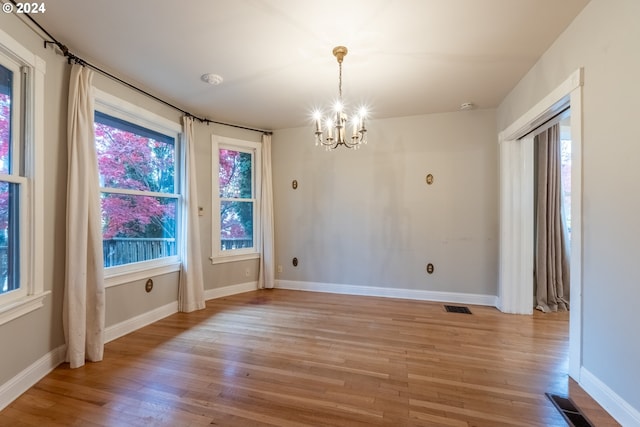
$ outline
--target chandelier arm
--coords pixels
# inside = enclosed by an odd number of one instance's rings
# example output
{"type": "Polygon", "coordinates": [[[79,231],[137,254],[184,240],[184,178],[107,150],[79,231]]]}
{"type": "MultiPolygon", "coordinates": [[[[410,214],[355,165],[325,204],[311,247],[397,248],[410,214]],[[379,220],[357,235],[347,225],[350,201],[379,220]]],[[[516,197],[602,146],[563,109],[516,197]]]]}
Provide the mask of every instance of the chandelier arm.
{"type": "Polygon", "coordinates": [[[358,145],[360,145],[356,142],[354,143],[348,142],[345,138],[345,142],[344,140],[343,145],[347,148],[353,149],[354,148],[358,145]]]}
{"type": "MultiPolygon", "coordinates": [[[[321,139],[320,142],[323,146],[328,147],[330,147],[334,145],[334,138],[326,137],[325,139],[321,139]]],[[[333,148],[335,148],[334,146],[333,148]]]]}

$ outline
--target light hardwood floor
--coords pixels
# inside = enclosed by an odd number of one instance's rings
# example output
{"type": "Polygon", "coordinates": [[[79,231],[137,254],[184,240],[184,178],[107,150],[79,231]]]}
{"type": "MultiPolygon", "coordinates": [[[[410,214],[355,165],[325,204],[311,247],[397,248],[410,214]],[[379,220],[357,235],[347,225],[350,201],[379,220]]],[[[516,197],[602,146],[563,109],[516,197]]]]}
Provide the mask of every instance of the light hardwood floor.
{"type": "Polygon", "coordinates": [[[567,377],[568,313],[527,316],[506,315],[491,307],[470,306],[472,315],[445,312],[441,303],[279,290],[251,292],[210,301],[206,309],[188,314],[178,313],[107,344],[104,361],[70,371],[67,364],[59,367],[0,413],[0,426],[282,426],[448,426],[452,427],[567,426],[544,393],[571,394],[597,427],[618,425],[567,377]]]}

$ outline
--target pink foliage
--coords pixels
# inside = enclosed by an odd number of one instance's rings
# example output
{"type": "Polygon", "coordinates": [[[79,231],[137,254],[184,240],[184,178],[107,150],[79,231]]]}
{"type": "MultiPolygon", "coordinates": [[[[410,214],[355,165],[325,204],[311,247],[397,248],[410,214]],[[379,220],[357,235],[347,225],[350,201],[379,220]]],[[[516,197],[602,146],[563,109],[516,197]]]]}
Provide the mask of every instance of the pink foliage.
{"type": "Polygon", "coordinates": [[[234,175],[236,159],[239,153],[239,152],[231,150],[221,149],[219,151],[219,184],[221,189],[228,187],[228,186],[234,175]]]}
{"type": "Polygon", "coordinates": [[[224,218],[221,231],[221,238],[225,239],[236,238],[248,238],[247,233],[239,218],[234,215],[229,218],[224,218]]]}
{"type": "Polygon", "coordinates": [[[5,94],[0,94],[0,164],[1,162],[0,172],[7,173],[8,171],[8,158],[10,143],[10,129],[11,107],[10,96],[5,94]]]}
{"type": "MultiPolygon", "coordinates": [[[[0,94],[0,173],[9,173],[9,167],[10,129],[11,107],[11,100],[8,94],[0,94]]],[[[0,191],[0,230],[5,230],[8,226],[9,200],[8,185],[2,184],[2,191],[0,191]]]]}
{"type": "MultiPolygon", "coordinates": [[[[165,192],[173,193],[174,152],[173,146],[103,124],[95,123],[96,148],[101,179],[103,187],[144,191],[165,192]]],[[[158,197],[109,194],[102,198],[103,222],[103,235],[106,240],[115,237],[138,237],[149,233],[148,227],[152,225],[159,229],[164,228],[166,221],[175,219],[175,203],[162,203],[158,197]]],[[[167,234],[174,234],[171,230],[167,234]]]]}
{"type": "MultiPolygon", "coordinates": [[[[241,154],[239,151],[224,149],[219,149],[219,180],[220,196],[228,198],[238,198],[241,194],[241,190],[243,170],[240,160],[241,154]]],[[[221,239],[243,238],[247,238],[249,234],[237,209],[234,209],[234,204],[223,204],[221,215],[221,239]]]]}

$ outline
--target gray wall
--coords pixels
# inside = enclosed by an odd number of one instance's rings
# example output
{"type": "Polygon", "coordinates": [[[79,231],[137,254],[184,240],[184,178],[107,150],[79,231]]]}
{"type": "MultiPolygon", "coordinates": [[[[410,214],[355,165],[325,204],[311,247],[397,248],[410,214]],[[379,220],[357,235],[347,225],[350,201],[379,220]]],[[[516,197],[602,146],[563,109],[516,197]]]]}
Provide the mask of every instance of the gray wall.
{"type": "Polygon", "coordinates": [[[285,280],[489,295],[497,295],[498,179],[498,152],[494,110],[474,111],[427,115],[372,121],[369,126],[369,144],[358,150],[339,149],[329,152],[314,146],[312,130],[308,127],[280,130],[274,133],[273,152],[273,174],[277,264],[284,266],[277,279],[285,280]],[[428,262],[435,264],[435,274],[427,275],[424,268],[428,262]],[[429,172],[436,178],[433,185],[427,186],[424,179],[429,172]],[[292,267],[292,257],[299,258],[299,267],[292,267]],[[298,189],[293,190],[291,184],[294,179],[298,181],[298,189]]]}
{"type": "Polygon", "coordinates": [[[500,131],[523,114],[580,67],[584,67],[583,114],[583,367],[640,412],[640,395],[637,382],[640,377],[640,340],[634,325],[638,325],[637,308],[640,304],[640,288],[638,284],[638,242],[640,238],[640,169],[637,164],[640,157],[640,142],[636,125],[638,120],[637,101],[640,97],[640,86],[637,81],[640,71],[640,2],[636,0],[592,0],[582,12],[503,102],[498,109],[498,122],[500,131]]]}

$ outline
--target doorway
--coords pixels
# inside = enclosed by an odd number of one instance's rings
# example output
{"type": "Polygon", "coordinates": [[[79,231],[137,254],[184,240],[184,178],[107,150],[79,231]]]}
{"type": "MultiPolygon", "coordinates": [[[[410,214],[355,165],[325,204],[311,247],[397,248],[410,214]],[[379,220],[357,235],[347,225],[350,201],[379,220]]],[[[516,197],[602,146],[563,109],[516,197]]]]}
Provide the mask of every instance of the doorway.
{"type": "Polygon", "coordinates": [[[500,152],[500,237],[498,307],[502,312],[532,315],[533,274],[534,223],[533,206],[534,182],[534,139],[531,132],[566,108],[571,108],[571,200],[570,293],[572,299],[569,330],[569,375],[579,382],[582,363],[582,340],[581,335],[582,313],[582,259],[581,188],[582,94],[583,74],[580,68],[530,110],[499,134],[500,152]]]}

